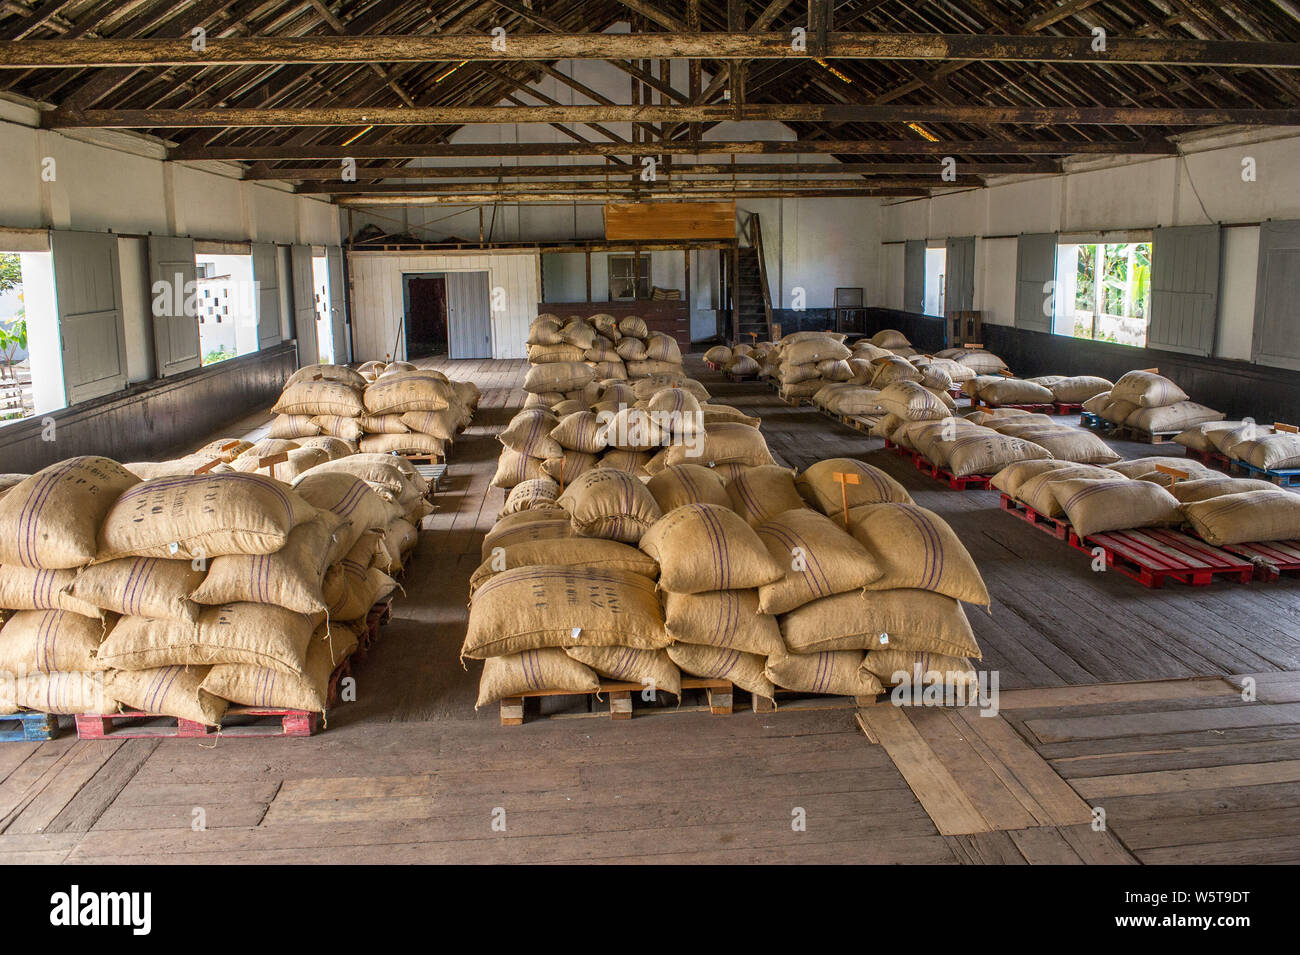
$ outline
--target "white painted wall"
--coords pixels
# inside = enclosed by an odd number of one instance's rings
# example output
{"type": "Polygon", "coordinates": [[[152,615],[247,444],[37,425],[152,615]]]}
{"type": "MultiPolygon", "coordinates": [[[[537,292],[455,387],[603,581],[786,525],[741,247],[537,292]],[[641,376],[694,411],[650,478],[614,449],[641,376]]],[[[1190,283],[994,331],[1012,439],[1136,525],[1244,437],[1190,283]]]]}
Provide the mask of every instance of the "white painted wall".
{"type": "MultiPolygon", "coordinates": [[[[1295,189],[1294,172],[1300,165],[1300,136],[1293,130],[1266,129],[1199,133],[1180,138],[1184,156],[1069,160],[1063,175],[994,180],[988,189],[957,191],[927,199],[881,203],[878,227],[881,242],[977,235],[975,306],[991,324],[1013,325],[1016,266],[1015,239],[1006,237],[1030,232],[1097,233],[1216,222],[1224,225],[1220,306],[1218,357],[1250,360],[1260,221],[1300,218],[1300,190],[1295,189]],[[1256,182],[1242,181],[1243,159],[1255,159],[1256,182]]],[[[878,283],[889,307],[902,307],[903,246],[891,244],[880,249],[878,283]]]]}
{"type": "Polygon", "coordinates": [[[405,357],[405,337],[395,352],[394,348],[403,315],[402,274],[407,273],[466,271],[488,271],[490,287],[505,289],[505,309],[492,314],[493,357],[498,358],[524,358],[528,324],[536,316],[539,299],[538,264],[540,257],[534,249],[516,252],[412,254],[365,252],[347,254],[350,279],[355,361],[405,357]]]}

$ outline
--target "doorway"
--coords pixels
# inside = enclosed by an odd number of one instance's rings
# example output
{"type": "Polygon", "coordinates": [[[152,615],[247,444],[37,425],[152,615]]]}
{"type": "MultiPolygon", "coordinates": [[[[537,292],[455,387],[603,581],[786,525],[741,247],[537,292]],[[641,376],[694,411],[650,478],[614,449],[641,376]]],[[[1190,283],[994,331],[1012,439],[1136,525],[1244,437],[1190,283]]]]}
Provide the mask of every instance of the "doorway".
{"type": "Polygon", "coordinates": [[[945,297],[946,247],[925,249],[924,314],[941,318],[945,313],[945,297]]]}
{"type": "Polygon", "coordinates": [[[408,359],[448,355],[448,315],[446,278],[441,274],[408,274],[403,276],[404,320],[404,334],[406,342],[406,354],[408,359]]]}

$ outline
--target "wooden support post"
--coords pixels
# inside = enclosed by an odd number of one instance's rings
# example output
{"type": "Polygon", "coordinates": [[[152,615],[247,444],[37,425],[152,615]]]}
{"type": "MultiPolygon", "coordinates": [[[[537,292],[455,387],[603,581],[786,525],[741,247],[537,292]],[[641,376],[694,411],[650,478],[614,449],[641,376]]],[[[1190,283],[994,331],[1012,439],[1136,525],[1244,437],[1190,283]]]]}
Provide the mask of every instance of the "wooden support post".
{"type": "Polygon", "coordinates": [[[689,333],[690,322],[693,309],[692,302],[691,269],[691,249],[683,249],[684,263],[684,295],[686,306],[687,320],[689,333]]]}
{"type": "Polygon", "coordinates": [[[614,691],[610,693],[610,715],[612,719],[631,719],[633,714],[631,692],[626,690],[614,691]]]}
{"type": "Polygon", "coordinates": [[[592,302],[592,286],[591,251],[587,250],[585,255],[586,300],[588,304],[592,302]]]}

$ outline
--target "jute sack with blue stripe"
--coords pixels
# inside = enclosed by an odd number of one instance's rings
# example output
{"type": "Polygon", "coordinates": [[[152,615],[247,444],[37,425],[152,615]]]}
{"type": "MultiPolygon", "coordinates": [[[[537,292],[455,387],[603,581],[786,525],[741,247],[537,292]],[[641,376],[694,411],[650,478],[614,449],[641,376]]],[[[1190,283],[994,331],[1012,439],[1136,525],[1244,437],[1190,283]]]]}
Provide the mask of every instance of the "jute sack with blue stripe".
{"type": "Polygon", "coordinates": [[[558,501],[569,514],[575,533],[580,536],[605,538],[634,544],[641,540],[643,534],[662,516],[654,497],[640,479],[625,471],[602,466],[586,471],[559,496],[558,501]]]}
{"type": "Polygon", "coordinates": [[[54,570],[43,570],[12,565],[0,566],[0,607],[12,610],[63,610],[98,619],[103,618],[103,612],[98,606],[76,597],[69,592],[77,577],[78,571],[72,569],[54,570]]]}
{"type": "Polygon", "coordinates": [[[1198,536],[1214,546],[1257,541],[1300,539],[1300,496],[1277,487],[1267,490],[1256,490],[1222,496],[1184,505],[1183,512],[1198,536]]]}
{"type": "Polygon", "coordinates": [[[697,594],[665,593],[665,627],[674,642],[738,650],[763,657],[781,650],[783,646],[780,630],[775,617],[759,612],[757,589],[711,591],[697,594]]]}
{"type": "Polygon", "coordinates": [[[29,568],[64,569],[79,567],[90,562],[96,555],[98,534],[106,516],[123,493],[140,483],[139,478],[114,461],[103,457],[88,456],[68,459],[50,466],[12,486],[0,499],[0,564],[15,564],[29,568]]]}
{"type": "Polygon", "coordinates": [[[708,591],[753,588],[776,582],[784,577],[784,568],[771,557],[763,543],[745,521],[731,509],[709,504],[690,504],[675,509],[655,523],[640,541],[641,549],[657,560],[660,566],[660,584],[665,591],[690,594],[708,591]]]}
{"type": "Polygon", "coordinates": [[[109,673],[105,681],[105,693],[113,700],[118,701],[126,708],[188,720],[212,726],[218,726],[228,707],[228,702],[201,688],[210,668],[206,666],[182,666],[178,665],[139,670],[120,670],[109,673]]]}
{"type": "Polygon", "coordinates": [[[644,650],[625,647],[568,647],[565,651],[570,657],[591,668],[604,677],[621,682],[639,684],[648,692],[656,694],[661,692],[681,696],[681,672],[664,650],[644,650]]]}
{"type": "Polygon", "coordinates": [[[328,707],[329,686],[334,670],[358,645],[358,637],[355,628],[337,624],[327,629],[321,626],[313,635],[303,673],[291,674],[270,668],[239,664],[224,664],[211,667],[200,685],[200,690],[235,704],[250,706],[322,712],[328,707]]]}
{"type": "Polygon", "coordinates": [[[484,559],[471,576],[470,585],[471,599],[481,585],[501,571],[520,567],[546,565],[572,566],[593,569],[611,569],[633,572],[654,581],[658,576],[658,564],[651,558],[633,546],[610,540],[583,538],[556,540],[528,541],[508,545],[484,559]]]}
{"type": "Polygon", "coordinates": [[[14,679],[0,679],[0,713],[10,714],[24,709],[45,713],[71,715],[87,713],[110,714],[120,710],[119,702],[107,694],[105,687],[110,675],[103,672],[61,672],[32,672],[14,679]]]}
{"type": "Polygon", "coordinates": [[[905,589],[873,592],[854,591],[813,601],[779,618],[782,635],[789,652],[806,653],[834,650],[904,649],[978,658],[981,654],[960,602],[948,596],[929,591],[905,589]]]}
{"type": "Polygon", "coordinates": [[[694,464],[681,464],[661,468],[646,483],[662,512],[666,513],[685,504],[704,503],[728,507],[730,502],[724,478],[715,470],[694,464]]]}
{"type": "Polygon", "coordinates": [[[176,619],[194,623],[202,608],[190,598],[207,574],[203,564],[196,568],[192,561],[160,558],[129,557],[91,565],[81,570],[70,584],[67,595],[84,604],[121,615],[176,619]]]}
{"type": "Polygon", "coordinates": [[[105,665],[94,657],[108,628],[112,627],[112,622],[63,611],[20,611],[12,616],[0,630],[0,673],[10,678],[28,671],[52,672],[67,671],[96,671],[105,669],[105,665]]]}
{"type": "Polygon", "coordinates": [[[767,657],[764,674],[777,687],[798,692],[863,697],[872,697],[882,692],[881,683],[874,674],[861,668],[864,654],[860,651],[829,651],[807,654],[791,654],[783,649],[780,653],[767,657]]]}
{"type": "Polygon", "coordinates": [[[1105,532],[1159,526],[1176,526],[1183,521],[1181,505],[1166,489],[1150,481],[1125,479],[1103,480],[1082,478],[1056,481],[1051,486],[1052,494],[1077,534],[1082,537],[1105,532]]]}
{"type": "Polygon", "coordinates": [[[496,574],[480,586],[472,600],[462,656],[478,659],[545,647],[592,646],[627,646],[640,649],[660,649],[669,643],[654,581],[630,571],[551,565],[540,565],[509,569],[496,574]]]}
{"type": "Polygon", "coordinates": [[[774,697],[774,687],[764,672],[765,658],[759,655],[719,647],[679,643],[669,647],[667,652],[671,660],[685,672],[700,678],[726,680],[754,694],[769,698],[774,697]]]}
{"type": "Polygon", "coordinates": [[[849,516],[853,535],[870,553],[880,572],[864,586],[871,591],[906,589],[928,590],[980,606],[988,606],[991,599],[977,567],[957,535],[943,519],[933,512],[914,504],[883,503],[851,509],[849,516]]]}
{"type": "Polygon", "coordinates": [[[750,468],[727,483],[726,490],[730,505],[751,527],[757,527],[764,522],[788,511],[807,507],[795,484],[794,473],[791,469],[775,465],[765,465],[750,468]]]}
{"type": "Polygon", "coordinates": [[[896,650],[873,650],[865,654],[862,664],[862,669],[874,675],[886,686],[892,686],[908,680],[914,685],[936,685],[948,687],[974,688],[977,684],[978,675],[968,658],[931,653],[896,650]]]}
{"type": "MultiPolygon", "coordinates": [[[[784,568],[784,579],[759,587],[759,607],[763,614],[783,614],[818,598],[860,589],[881,576],[882,569],[867,548],[831,519],[805,507],[797,507],[759,525],[755,530],[774,560],[784,568]]],[[[876,505],[882,507],[905,505],[876,505]]]]}
{"type": "Polygon", "coordinates": [[[843,510],[842,488],[849,507],[888,501],[910,503],[912,499],[904,487],[882,470],[854,459],[846,458],[832,458],[815,463],[798,476],[796,485],[800,493],[809,504],[827,516],[833,517],[841,514],[843,510]],[[858,478],[857,483],[842,485],[833,479],[836,472],[849,474],[858,478]]]}

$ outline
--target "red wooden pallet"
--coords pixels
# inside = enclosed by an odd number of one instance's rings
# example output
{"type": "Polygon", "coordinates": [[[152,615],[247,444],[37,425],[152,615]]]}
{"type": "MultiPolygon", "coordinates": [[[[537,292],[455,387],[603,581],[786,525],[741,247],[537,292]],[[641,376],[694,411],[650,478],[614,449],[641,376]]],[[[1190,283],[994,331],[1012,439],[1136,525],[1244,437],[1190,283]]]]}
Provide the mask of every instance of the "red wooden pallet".
{"type": "Polygon", "coordinates": [[[1034,509],[1004,493],[1000,499],[1000,505],[1003,510],[1050,534],[1055,538],[1061,540],[1067,540],[1069,533],[1069,523],[1044,515],[1034,509]]]}
{"type": "Polygon", "coordinates": [[[1052,406],[1055,410],[1054,414],[1062,415],[1078,413],[1082,413],[1083,406],[1081,402],[1054,402],[1052,406]]]}
{"type": "Polygon", "coordinates": [[[955,476],[948,470],[942,468],[930,462],[918,453],[914,453],[914,464],[917,469],[937,480],[944,482],[952,489],[962,491],[974,489],[983,490],[989,488],[992,475],[979,475],[955,476]]]}
{"type": "Polygon", "coordinates": [[[723,367],[719,364],[706,359],[704,363],[710,370],[715,371],[721,371],[723,367]]]}
{"type": "Polygon", "coordinates": [[[1193,586],[1207,586],[1218,576],[1248,583],[1254,576],[1255,566],[1244,558],[1177,531],[1151,528],[1095,534],[1082,539],[1071,529],[1068,542],[1077,549],[1090,553],[1098,546],[1103,549],[1108,566],[1150,588],[1161,588],[1167,579],[1171,579],[1193,586]]]}
{"type": "Polygon", "coordinates": [[[1032,413],[1051,413],[1056,406],[1052,403],[1028,403],[998,404],[996,405],[981,401],[975,406],[991,410],[1006,409],[1021,410],[1032,413]]]}
{"type": "Polygon", "coordinates": [[[1265,580],[1275,580],[1283,574],[1300,572],[1300,540],[1288,540],[1224,545],[1223,549],[1231,552],[1252,562],[1256,570],[1256,576],[1265,580]]]}
{"type": "Polygon", "coordinates": [[[1206,451],[1195,449],[1187,448],[1186,451],[1187,456],[1197,460],[1209,466],[1220,468],[1224,470],[1229,470],[1231,463],[1227,457],[1218,451],[1206,451]]]}

